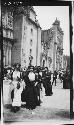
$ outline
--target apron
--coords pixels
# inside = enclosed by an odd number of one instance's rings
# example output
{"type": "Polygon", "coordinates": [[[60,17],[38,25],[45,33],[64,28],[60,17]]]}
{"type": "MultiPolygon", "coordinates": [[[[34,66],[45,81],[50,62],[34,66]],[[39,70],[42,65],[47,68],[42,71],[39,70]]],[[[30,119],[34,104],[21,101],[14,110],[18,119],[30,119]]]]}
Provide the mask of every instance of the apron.
{"type": "MultiPolygon", "coordinates": [[[[21,94],[23,90],[23,86],[21,85],[19,89],[17,89],[17,85],[18,81],[17,80],[17,75],[20,79],[20,72],[18,71],[14,71],[13,74],[13,81],[12,82],[14,86],[14,96],[12,104],[12,106],[21,106],[21,94]]],[[[21,83],[20,82],[20,84],[21,84],[21,83]]]]}

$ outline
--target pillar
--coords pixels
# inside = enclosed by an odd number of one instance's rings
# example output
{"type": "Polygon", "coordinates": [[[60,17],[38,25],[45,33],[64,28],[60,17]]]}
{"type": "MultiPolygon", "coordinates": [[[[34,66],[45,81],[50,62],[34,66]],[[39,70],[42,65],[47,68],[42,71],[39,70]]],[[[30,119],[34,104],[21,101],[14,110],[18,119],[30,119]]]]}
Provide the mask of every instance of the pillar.
{"type": "Polygon", "coordinates": [[[9,47],[9,65],[11,65],[11,47],[9,47]]]}
{"type": "Polygon", "coordinates": [[[6,48],[4,44],[3,47],[3,64],[5,67],[5,63],[6,53],[6,48]]]}
{"type": "Polygon", "coordinates": [[[54,43],[53,54],[53,71],[56,70],[56,53],[57,47],[56,43],[54,43]]]}
{"type": "Polygon", "coordinates": [[[8,65],[8,45],[6,48],[6,65],[8,65]]]}

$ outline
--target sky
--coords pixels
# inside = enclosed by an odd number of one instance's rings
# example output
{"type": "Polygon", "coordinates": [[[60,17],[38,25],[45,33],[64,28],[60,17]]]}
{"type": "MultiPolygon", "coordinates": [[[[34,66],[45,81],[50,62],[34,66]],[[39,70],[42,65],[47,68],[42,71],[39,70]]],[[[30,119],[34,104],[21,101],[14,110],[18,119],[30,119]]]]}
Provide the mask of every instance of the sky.
{"type": "Polygon", "coordinates": [[[42,30],[46,29],[50,29],[52,26],[52,25],[56,19],[57,16],[57,18],[60,22],[60,28],[61,26],[63,33],[64,31],[63,44],[63,50],[64,48],[63,53],[66,55],[70,55],[70,40],[69,33],[70,35],[69,28],[69,6],[33,6],[37,16],[37,18],[42,29],[42,30]]]}

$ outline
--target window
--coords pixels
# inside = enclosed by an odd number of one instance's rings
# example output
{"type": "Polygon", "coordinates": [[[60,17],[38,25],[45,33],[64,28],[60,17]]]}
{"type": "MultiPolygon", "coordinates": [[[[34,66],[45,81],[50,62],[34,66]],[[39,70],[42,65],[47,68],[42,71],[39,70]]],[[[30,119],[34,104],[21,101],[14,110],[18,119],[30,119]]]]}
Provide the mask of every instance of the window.
{"type": "Polygon", "coordinates": [[[31,27],[31,34],[33,34],[33,29],[31,27]]]}
{"type": "Polygon", "coordinates": [[[12,34],[10,30],[10,37],[12,37],[12,34]]]}
{"type": "Polygon", "coordinates": [[[6,37],[8,37],[8,31],[6,31],[6,37]]]}
{"type": "Polygon", "coordinates": [[[8,17],[8,25],[9,27],[13,27],[13,16],[12,18],[9,14],[8,17]]]}
{"type": "Polygon", "coordinates": [[[5,18],[5,17],[6,16],[2,15],[2,23],[4,27],[5,25],[5,20],[6,22],[5,18]]]}
{"type": "Polygon", "coordinates": [[[11,28],[12,26],[12,20],[9,19],[8,22],[8,24],[11,28]]]}
{"type": "Polygon", "coordinates": [[[31,38],[30,43],[31,47],[33,43],[32,39],[31,38]]]}
{"type": "Polygon", "coordinates": [[[24,27],[24,31],[26,29],[25,25],[24,27]]]}
{"type": "Polygon", "coordinates": [[[32,54],[32,49],[30,49],[30,54],[32,54]]]}

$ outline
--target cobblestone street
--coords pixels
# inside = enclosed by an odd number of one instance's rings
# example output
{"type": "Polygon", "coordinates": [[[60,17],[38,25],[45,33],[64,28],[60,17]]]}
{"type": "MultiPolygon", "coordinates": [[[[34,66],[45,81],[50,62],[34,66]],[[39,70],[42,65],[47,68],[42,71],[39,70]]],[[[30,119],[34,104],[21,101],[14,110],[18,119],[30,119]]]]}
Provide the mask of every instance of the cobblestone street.
{"type": "Polygon", "coordinates": [[[7,104],[4,108],[4,121],[21,121],[36,120],[53,120],[51,119],[56,120],[56,119],[58,120],[62,120],[66,121],[67,120],[71,120],[69,119],[70,115],[69,117],[70,113],[70,90],[68,89],[63,89],[62,84],[58,79],[57,82],[57,86],[54,86],[53,84],[53,95],[51,96],[43,96],[41,106],[37,106],[36,109],[32,110],[29,110],[23,107],[21,107],[20,111],[19,111],[16,113],[10,112],[10,105],[7,106],[7,104]]]}

